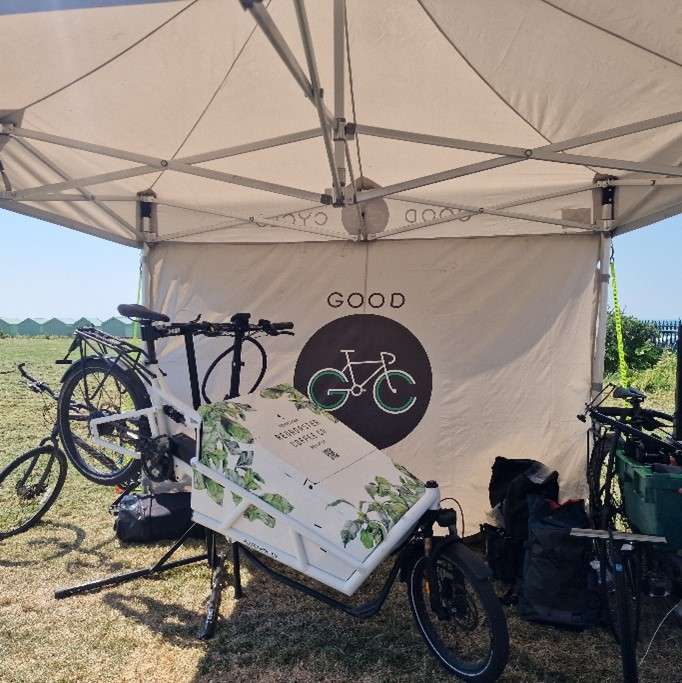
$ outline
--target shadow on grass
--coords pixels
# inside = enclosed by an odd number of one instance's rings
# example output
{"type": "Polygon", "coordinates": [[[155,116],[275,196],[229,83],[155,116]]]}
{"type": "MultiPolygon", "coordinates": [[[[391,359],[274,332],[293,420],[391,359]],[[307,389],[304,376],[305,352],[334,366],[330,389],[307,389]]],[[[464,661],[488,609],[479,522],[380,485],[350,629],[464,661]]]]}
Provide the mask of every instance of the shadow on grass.
{"type": "MultiPolygon", "coordinates": [[[[71,523],[49,522],[41,522],[41,527],[53,532],[29,539],[26,544],[30,552],[30,559],[20,560],[7,560],[0,559],[0,567],[15,567],[36,565],[63,557],[71,553],[89,552],[82,547],[86,537],[86,532],[81,527],[71,523]],[[45,547],[51,551],[47,555],[41,552],[45,547]],[[64,534],[59,532],[68,532],[68,537],[64,539],[64,534]]],[[[16,537],[11,537],[2,543],[11,544],[16,537]]],[[[30,529],[27,533],[31,533],[30,529]]]]}
{"type": "Polygon", "coordinates": [[[187,609],[175,603],[162,601],[158,599],[143,595],[129,595],[110,591],[104,594],[103,601],[106,605],[115,609],[126,617],[135,621],[160,634],[174,644],[179,645],[186,645],[197,641],[196,633],[199,629],[202,618],[201,614],[187,609]]]}
{"type": "MultiPolygon", "coordinates": [[[[240,681],[361,681],[431,681],[450,680],[431,657],[414,627],[411,614],[402,585],[396,583],[383,610],[373,618],[362,620],[353,618],[280,584],[260,573],[243,568],[244,597],[236,602],[229,578],[223,593],[221,616],[215,637],[205,644],[205,655],[198,668],[194,683],[215,680],[216,673],[240,681]]],[[[110,592],[103,597],[104,602],[124,615],[176,644],[185,646],[197,643],[197,635],[205,615],[203,611],[188,610],[180,605],[141,595],[110,592]]],[[[372,578],[353,602],[364,602],[379,590],[390,567],[385,565],[372,578]]],[[[205,564],[205,599],[209,593],[210,572],[205,564]]],[[[231,563],[226,564],[231,577],[231,563]]]]}

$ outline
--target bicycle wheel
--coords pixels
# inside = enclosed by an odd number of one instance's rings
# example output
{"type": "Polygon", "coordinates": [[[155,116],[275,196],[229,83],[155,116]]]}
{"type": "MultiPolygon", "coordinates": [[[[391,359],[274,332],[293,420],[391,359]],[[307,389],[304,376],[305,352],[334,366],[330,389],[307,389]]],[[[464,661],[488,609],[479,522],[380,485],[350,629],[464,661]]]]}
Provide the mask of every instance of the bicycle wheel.
{"type": "MultiPolygon", "coordinates": [[[[90,419],[142,409],[150,405],[149,397],[142,383],[134,373],[107,360],[99,358],[88,358],[72,371],[65,379],[59,396],[58,417],[60,434],[66,453],[76,469],[89,480],[99,484],[112,485],[133,481],[139,475],[141,464],[139,457],[122,453],[96,442],[90,430],[90,419]]],[[[100,438],[111,444],[139,454],[142,440],[150,435],[149,424],[146,417],[123,418],[99,426],[100,438]]]]}
{"type": "Polygon", "coordinates": [[[411,409],[416,402],[416,396],[413,395],[410,387],[414,386],[415,382],[411,375],[403,370],[390,370],[379,377],[375,382],[373,390],[374,401],[379,408],[385,412],[391,414],[400,414],[406,412],[411,409]]]}
{"type": "Polygon", "coordinates": [[[327,411],[333,411],[339,409],[347,402],[350,392],[337,390],[344,389],[348,386],[348,381],[345,375],[340,371],[334,368],[323,368],[312,375],[308,383],[307,390],[308,396],[311,401],[320,408],[327,411]]]}
{"type": "Polygon", "coordinates": [[[620,481],[615,472],[610,470],[614,465],[609,462],[615,436],[612,434],[607,434],[596,441],[591,452],[588,463],[589,510],[592,521],[596,529],[616,529],[628,532],[631,528],[624,509],[624,500],[620,481]]]}
{"type": "Polygon", "coordinates": [[[65,455],[55,446],[47,445],[31,450],[17,457],[0,472],[0,540],[23,532],[36,525],[54,502],[62,489],[66,477],[67,463],[65,455]]]}
{"type": "Polygon", "coordinates": [[[506,619],[500,603],[488,579],[481,577],[475,565],[476,558],[466,558],[467,549],[455,549],[449,543],[436,550],[431,560],[425,556],[415,563],[408,584],[410,604],[417,625],[430,650],[449,672],[465,680],[483,682],[497,680],[506,666],[509,652],[509,641],[506,619]],[[430,561],[434,563],[434,573],[439,599],[437,605],[433,604],[434,587],[429,580],[430,561]]]}
{"type": "Polygon", "coordinates": [[[600,550],[601,576],[601,582],[608,621],[614,636],[621,646],[634,647],[638,639],[641,613],[641,563],[634,551],[625,551],[620,559],[616,558],[613,552],[609,550],[609,544],[603,543],[600,550]]]}

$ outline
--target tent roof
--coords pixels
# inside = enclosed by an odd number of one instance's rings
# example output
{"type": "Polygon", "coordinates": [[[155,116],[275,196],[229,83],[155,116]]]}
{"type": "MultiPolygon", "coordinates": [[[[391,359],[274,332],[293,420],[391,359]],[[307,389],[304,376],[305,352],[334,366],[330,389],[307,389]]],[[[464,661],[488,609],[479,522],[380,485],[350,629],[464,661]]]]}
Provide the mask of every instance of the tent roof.
{"type": "Polygon", "coordinates": [[[127,244],[158,240],[260,242],[374,238],[384,239],[508,234],[622,232],[682,211],[682,5],[677,1],[596,3],[585,0],[459,0],[308,2],[297,1],[125,0],[26,0],[0,3],[0,42],[4,48],[0,79],[0,158],[5,166],[0,206],[127,244]],[[595,175],[600,185],[616,186],[615,217],[605,222],[593,211],[595,175]],[[356,123],[355,132],[337,120],[356,123]]]}

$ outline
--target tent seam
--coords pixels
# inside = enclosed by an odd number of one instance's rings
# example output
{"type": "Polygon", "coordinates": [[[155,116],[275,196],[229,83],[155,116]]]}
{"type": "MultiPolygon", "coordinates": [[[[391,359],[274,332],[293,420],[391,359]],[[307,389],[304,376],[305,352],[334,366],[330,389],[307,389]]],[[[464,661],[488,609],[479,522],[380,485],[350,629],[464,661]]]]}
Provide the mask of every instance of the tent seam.
{"type": "MultiPolygon", "coordinates": [[[[207,103],[197,119],[176,150],[170,158],[174,160],[183,148],[200,123],[219,94],[225,85],[228,79],[259,26],[255,23],[254,26],[236,55],[220,83],[209,99],[207,103]]],[[[163,176],[166,171],[161,171],[158,176],[151,185],[149,189],[153,189],[163,176]]],[[[267,9],[271,5],[272,0],[268,0],[266,7],[267,9]]]]}
{"type": "MultiPolygon", "coordinates": [[[[416,0],[422,9],[441,34],[460,57],[469,67],[502,102],[520,119],[530,128],[549,144],[554,144],[554,142],[546,136],[530,121],[519,111],[493,86],[463,53],[446,33],[425,6],[422,0],[416,0]]],[[[582,166],[592,173],[596,173],[595,169],[587,166],[582,166]]]]}
{"type": "Polygon", "coordinates": [[[199,0],[193,0],[186,5],[159,25],[124,49],[90,70],[84,74],[61,86],[55,90],[20,108],[22,110],[26,110],[60,93],[104,68],[142,43],[150,37],[166,26],[183,13],[199,2],[199,0]]]}
{"type": "Polygon", "coordinates": [[[630,39],[592,21],[579,15],[575,14],[564,8],[556,5],[549,0],[540,0],[538,1],[558,11],[599,31],[603,32],[612,37],[622,41],[638,49],[646,52],[675,66],[682,67],[681,63],[672,58],[655,51],[630,39]]]}

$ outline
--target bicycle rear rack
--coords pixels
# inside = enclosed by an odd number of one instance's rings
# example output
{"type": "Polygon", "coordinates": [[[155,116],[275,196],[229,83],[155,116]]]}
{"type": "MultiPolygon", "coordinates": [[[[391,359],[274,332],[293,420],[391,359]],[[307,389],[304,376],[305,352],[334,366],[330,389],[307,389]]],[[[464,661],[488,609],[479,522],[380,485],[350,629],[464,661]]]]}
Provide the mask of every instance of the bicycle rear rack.
{"type": "Polygon", "coordinates": [[[99,358],[112,360],[111,351],[115,354],[113,358],[114,363],[123,365],[133,371],[141,374],[148,379],[156,377],[147,365],[149,357],[145,350],[125,340],[93,327],[83,327],[77,329],[74,334],[74,340],[62,362],[67,361],[70,354],[78,348],[81,359],[94,355],[99,358]]]}

